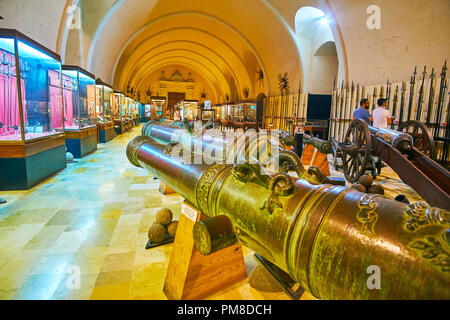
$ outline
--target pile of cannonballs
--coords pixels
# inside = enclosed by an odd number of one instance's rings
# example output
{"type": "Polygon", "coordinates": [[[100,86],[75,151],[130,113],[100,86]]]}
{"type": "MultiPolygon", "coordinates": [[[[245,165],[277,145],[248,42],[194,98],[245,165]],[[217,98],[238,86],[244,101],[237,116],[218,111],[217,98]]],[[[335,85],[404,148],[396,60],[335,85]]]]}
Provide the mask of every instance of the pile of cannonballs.
{"type": "Polygon", "coordinates": [[[352,185],[352,188],[364,193],[385,195],[384,194],[384,190],[381,186],[377,184],[373,184],[373,177],[370,175],[362,175],[359,179],[357,184],[352,185]]]}
{"type": "Polygon", "coordinates": [[[158,210],[156,216],[155,221],[149,229],[148,234],[149,240],[154,243],[159,243],[165,240],[167,233],[170,238],[174,238],[177,230],[178,225],[178,221],[172,221],[173,217],[172,210],[165,208],[158,210]]]}

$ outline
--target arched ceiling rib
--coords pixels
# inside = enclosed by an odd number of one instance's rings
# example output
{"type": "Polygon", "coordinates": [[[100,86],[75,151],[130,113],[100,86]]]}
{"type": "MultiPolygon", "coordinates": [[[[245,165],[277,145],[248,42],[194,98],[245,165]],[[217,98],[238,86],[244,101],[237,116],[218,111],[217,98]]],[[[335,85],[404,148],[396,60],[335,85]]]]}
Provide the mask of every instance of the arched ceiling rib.
{"type": "Polygon", "coordinates": [[[213,65],[207,63],[201,62],[197,59],[181,55],[176,55],[176,53],[169,52],[161,55],[156,55],[140,68],[139,73],[137,73],[133,80],[130,84],[130,87],[138,87],[143,79],[149,74],[156,70],[156,66],[160,63],[165,63],[168,61],[173,61],[175,64],[185,62],[189,63],[196,66],[196,68],[201,69],[202,74],[212,80],[214,80],[218,87],[219,91],[224,95],[224,93],[229,92],[229,88],[228,84],[223,76],[219,73],[213,71],[214,67],[213,65]]]}
{"type": "MultiPolygon", "coordinates": [[[[146,72],[146,77],[142,77],[136,84],[138,90],[145,91],[146,88],[145,85],[148,75],[149,76],[155,71],[168,67],[171,67],[179,65],[183,66],[187,68],[195,71],[202,74],[202,79],[211,87],[213,91],[212,93],[216,102],[223,98],[223,96],[220,96],[220,89],[218,86],[217,82],[210,74],[206,72],[207,70],[196,62],[185,60],[181,61],[177,59],[167,59],[157,63],[153,65],[153,71],[146,72]]],[[[159,89],[155,88],[153,89],[156,91],[159,89]]],[[[198,91],[198,88],[195,89],[198,91]]]]}
{"type": "MultiPolygon", "coordinates": [[[[209,47],[201,43],[193,41],[181,40],[172,40],[160,44],[150,48],[146,51],[143,54],[139,60],[145,62],[147,57],[162,52],[178,50],[184,50],[187,52],[195,52],[215,62],[222,72],[226,74],[231,74],[235,78],[237,78],[236,74],[230,64],[215,48],[209,47]]],[[[134,70],[131,72],[124,73],[120,79],[116,79],[120,84],[122,86],[129,81],[130,76],[136,71],[136,68],[132,69],[128,67],[125,67],[126,70],[134,70]]]]}
{"type": "Polygon", "coordinates": [[[123,87],[128,81],[135,71],[137,66],[149,56],[161,51],[173,49],[173,50],[186,49],[186,53],[198,50],[198,54],[205,56],[219,67],[221,73],[228,73],[236,79],[240,79],[240,82],[245,86],[251,87],[251,81],[247,70],[242,60],[227,44],[212,36],[200,30],[192,28],[186,29],[178,28],[164,31],[152,37],[148,38],[144,41],[124,60],[124,64],[117,70],[115,83],[119,86],[123,87]],[[184,33],[184,38],[194,40],[177,40],[180,33],[184,33]],[[202,43],[208,43],[212,46],[207,46],[202,43]]]}
{"type": "Polygon", "coordinates": [[[160,18],[150,23],[136,35],[134,39],[129,42],[120,59],[117,63],[115,82],[116,84],[119,76],[121,80],[120,85],[128,78],[127,71],[130,73],[129,65],[136,63],[149,45],[154,46],[166,42],[170,39],[173,41],[180,40],[193,41],[208,44],[210,48],[219,48],[212,57],[224,61],[228,60],[231,66],[231,73],[238,84],[239,92],[245,85],[253,89],[253,85],[249,73],[257,70],[249,70],[238,52],[251,52],[252,48],[243,38],[240,34],[219,22],[211,17],[190,12],[188,13],[180,13],[174,14],[160,18]],[[202,25],[202,29],[197,27],[202,25]],[[209,31],[214,29],[214,33],[209,31]]]}

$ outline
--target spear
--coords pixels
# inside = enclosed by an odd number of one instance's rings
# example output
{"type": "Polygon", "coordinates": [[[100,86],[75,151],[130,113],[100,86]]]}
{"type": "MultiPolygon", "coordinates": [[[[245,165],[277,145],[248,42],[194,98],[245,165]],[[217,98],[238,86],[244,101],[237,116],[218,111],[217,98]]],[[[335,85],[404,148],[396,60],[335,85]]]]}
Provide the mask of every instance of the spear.
{"type": "Polygon", "coordinates": [[[386,85],[386,97],[387,101],[386,108],[388,110],[390,109],[390,105],[391,89],[391,84],[388,78],[386,85]]]}
{"type": "Polygon", "coordinates": [[[438,105],[436,115],[436,119],[435,123],[436,123],[434,134],[433,136],[436,138],[438,136],[440,124],[442,103],[443,105],[445,98],[445,97],[444,93],[447,86],[446,76],[447,70],[447,61],[445,61],[445,63],[442,69],[441,76],[441,81],[439,93],[438,105]]]}
{"type": "Polygon", "coordinates": [[[348,94],[348,82],[345,87],[345,93],[344,108],[342,108],[340,109],[339,120],[339,131],[338,135],[340,138],[341,140],[342,132],[342,128],[344,121],[345,116],[345,112],[346,108],[347,108],[348,94]],[[344,113],[341,112],[343,112],[344,110],[344,113]]]}
{"type": "Polygon", "coordinates": [[[347,93],[344,87],[344,81],[342,81],[341,90],[341,99],[339,109],[339,122],[336,124],[337,126],[338,133],[337,131],[338,141],[341,133],[340,130],[341,119],[342,117],[342,111],[344,106],[344,102],[346,98],[346,93],[347,93]]]}
{"type": "Polygon", "coordinates": [[[338,121],[337,123],[339,108],[343,99],[343,80],[341,83],[341,87],[340,91],[338,88],[338,95],[335,109],[334,126],[334,132],[333,139],[334,137],[337,141],[338,125],[338,121]]]}
{"type": "Polygon", "coordinates": [[[399,121],[398,125],[400,126],[402,124],[403,120],[403,115],[405,99],[406,85],[406,83],[404,82],[402,82],[401,95],[400,111],[399,116],[399,121]]]}
{"type": "MultiPolygon", "coordinates": [[[[393,107],[392,116],[395,116],[397,107],[398,99],[398,91],[399,89],[397,84],[393,99],[393,107]]],[[[394,129],[394,121],[392,121],[391,124],[391,129],[394,129]]]]}
{"type": "Polygon", "coordinates": [[[424,68],[424,72],[422,73],[423,77],[421,86],[419,92],[419,96],[417,109],[416,120],[419,121],[420,121],[421,118],[422,106],[424,98],[424,83],[427,72],[426,71],[426,65],[424,68]]]}
{"type": "Polygon", "coordinates": [[[374,87],[373,92],[372,98],[373,96],[372,105],[371,112],[372,112],[375,106],[377,95],[377,87],[374,87]]]}
{"type": "Polygon", "coordinates": [[[295,130],[295,126],[297,123],[297,119],[299,118],[300,108],[300,103],[301,87],[301,82],[299,82],[298,94],[297,101],[297,105],[295,119],[296,124],[294,126],[294,132],[295,130]]]}
{"type": "Polygon", "coordinates": [[[434,67],[433,66],[432,71],[430,78],[430,86],[429,97],[427,113],[426,120],[426,125],[428,126],[430,125],[431,115],[432,109],[434,105],[435,91],[436,79],[434,67]]]}
{"type": "Polygon", "coordinates": [[[409,97],[408,110],[408,115],[407,120],[410,120],[411,118],[411,113],[413,108],[413,104],[415,89],[416,79],[417,71],[417,67],[416,65],[412,78],[411,76],[410,89],[409,97]]]}
{"type": "MultiPolygon", "coordinates": [[[[352,105],[354,93],[355,88],[354,83],[352,80],[351,89],[351,90],[349,102],[349,110],[351,113],[352,109],[352,105]]],[[[346,129],[346,122],[348,114],[347,113],[347,103],[345,107],[344,118],[343,131],[345,135],[346,129]]]]}
{"type": "MultiPolygon", "coordinates": [[[[358,82],[357,86],[356,95],[356,104],[357,106],[360,101],[360,88],[361,90],[360,85],[358,82]]],[[[356,106],[355,107],[356,109],[356,106]]]]}

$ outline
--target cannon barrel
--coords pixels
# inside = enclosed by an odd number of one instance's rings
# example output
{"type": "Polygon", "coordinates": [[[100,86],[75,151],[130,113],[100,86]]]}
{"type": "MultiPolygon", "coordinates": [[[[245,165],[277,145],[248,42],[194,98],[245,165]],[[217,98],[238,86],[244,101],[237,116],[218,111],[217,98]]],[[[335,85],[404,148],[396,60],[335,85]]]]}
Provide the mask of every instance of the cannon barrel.
{"type": "Polygon", "coordinates": [[[398,150],[403,154],[408,154],[412,151],[413,145],[413,138],[409,134],[385,128],[376,128],[368,125],[371,134],[387,143],[394,148],[398,150]]]}
{"type": "Polygon", "coordinates": [[[323,140],[316,137],[305,134],[304,135],[303,143],[311,145],[314,147],[321,153],[324,154],[332,154],[333,150],[331,141],[323,140]]]}
{"type": "Polygon", "coordinates": [[[150,121],[142,129],[142,136],[153,138],[160,144],[178,146],[177,153],[181,149],[186,153],[193,153],[199,155],[209,163],[216,162],[225,162],[229,164],[240,163],[248,163],[252,161],[265,165],[266,170],[274,173],[287,168],[286,166],[297,173],[299,177],[306,179],[313,183],[319,183],[325,179],[317,173],[309,174],[305,169],[299,159],[296,159],[295,154],[291,151],[286,150],[286,145],[285,141],[291,143],[291,136],[283,132],[276,131],[272,132],[249,130],[243,134],[238,132],[230,133],[225,133],[219,130],[213,129],[205,129],[204,127],[198,126],[194,132],[190,132],[184,128],[175,126],[169,122],[160,123],[162,122],[150,121]],[[272,161],[275,157],[279,159],[276,163],[272,161]]]}
{"type": "Polygon", "coordinates": [[[188,164],[187,159],[176,160],[167,155],[167,147],[148,137],[137,137],[127,145],[127,156],[132,164],[147,169],[209,217],[226,216],[232,221],[234,232],[240,243],[250,248],[285,271],[306,290],[316,297],[322,299],[450,299],[450,260],[449,256],[450,236],[449,225],[450,219],[448,211],[428,207],[422,203],[409,205],[377,195],[364,194],[350,188],[328,185],[314,185],[303,179],[293,180],[288,176],[281,174],[265,177],[258,174],[257,166],[217,164],[188,164]],[[367,271],[375,265],[380,271],[380,287],[375,289],[369,285],[371,274],[367,271]]]}

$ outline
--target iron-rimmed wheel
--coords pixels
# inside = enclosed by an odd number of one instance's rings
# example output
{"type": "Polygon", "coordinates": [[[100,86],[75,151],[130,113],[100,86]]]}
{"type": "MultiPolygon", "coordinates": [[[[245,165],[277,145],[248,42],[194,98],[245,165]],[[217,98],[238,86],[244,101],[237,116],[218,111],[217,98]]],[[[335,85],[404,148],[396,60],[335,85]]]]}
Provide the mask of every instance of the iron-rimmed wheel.
{"type": "Polygon", "coordinates": [[[367,167],[370,162],[372,145],[371,140],[371,135],[367,124],[363,120],[355,119],[350,125],[346,133],[344,141],[341,150],[341,155],[344,174],[347,181],[354,183],[358,181],[361,175],[363,175],[367,167]]]}
{"type": "Polygon", "coordinates": [[[398,131],[404,132],[409,134],[413,139],[413,146],[420,151],[435,161],[437,157],[436,145],[430,129],[423,123],[419,121],[415,120],[410,120],[403,123],[399,126],[398,131]]]}

